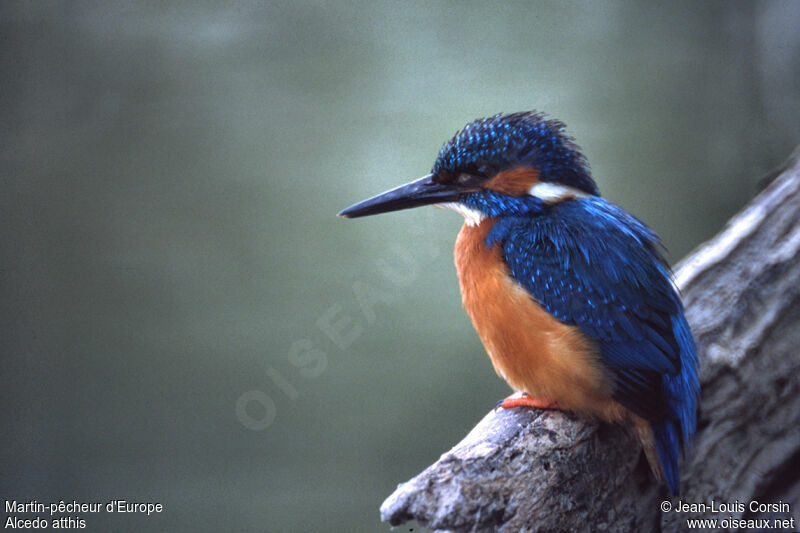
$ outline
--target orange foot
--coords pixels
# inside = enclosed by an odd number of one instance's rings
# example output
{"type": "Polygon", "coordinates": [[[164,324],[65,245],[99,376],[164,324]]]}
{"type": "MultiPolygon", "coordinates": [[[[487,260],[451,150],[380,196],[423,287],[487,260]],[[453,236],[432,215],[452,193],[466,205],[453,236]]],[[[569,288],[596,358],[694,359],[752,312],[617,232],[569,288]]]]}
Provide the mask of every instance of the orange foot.
{"type": "Polygon", "coordinates": [[[521,396],[514,396],[506,398],[497,404],[497,408],[507,409],[517,407],[527,407],[539,409],[558,409],[558,407],[554,401],[530,397],[526,392],[521,396]]]}

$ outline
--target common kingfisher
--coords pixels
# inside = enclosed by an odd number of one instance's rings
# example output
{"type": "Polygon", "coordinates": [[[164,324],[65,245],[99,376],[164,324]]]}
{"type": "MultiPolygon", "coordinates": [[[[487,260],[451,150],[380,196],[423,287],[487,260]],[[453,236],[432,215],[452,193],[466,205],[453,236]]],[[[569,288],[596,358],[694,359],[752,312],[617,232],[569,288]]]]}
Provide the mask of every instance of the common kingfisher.
{"type": "Polygon", "coordinates": [[[432,204],[455,210],[466,218],[455,243],[455,260],[463,304],[497,372],[517,393],[499,404],[504,408],[523,406],[567,410],[584,417],[631,425],[642,446],[655,477],[666,484],[672,495],[679,491],[678,459],[694,439],[699,401],[698,361],[694,341],[669,267],[661,253],[659,237],[645,224],[621,208],[602,199],[583,155],[561,122],[533,111],[492,116],[469,123],[441,148],[429,175],[350,206],[339,214],[347,219],[432,204]]]}

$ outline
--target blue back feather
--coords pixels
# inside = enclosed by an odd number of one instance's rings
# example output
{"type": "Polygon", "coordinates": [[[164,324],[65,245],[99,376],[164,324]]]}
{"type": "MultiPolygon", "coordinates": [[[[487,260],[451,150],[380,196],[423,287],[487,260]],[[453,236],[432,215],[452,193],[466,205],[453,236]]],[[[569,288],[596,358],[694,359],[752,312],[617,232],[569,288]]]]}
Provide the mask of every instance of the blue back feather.
{"type": "Polygon", "coordinates": [[[512,277],[546,310],[561,321],[578,327],[597,343],[603,362],[615,378],[614,398],[631,411],[652,422],[658,453],[669,488],[675,494],[678,489],[677,463],[680,452],[691,440],[695,430],[699,391],[694,343],[668,267],[659,253],[657,236],[637,219],[620,208],[597,197],[566,201],[548,207],[529,197],[517,199],[532,206],[527,214],[499,217],[487,237],[487,247],[499,242],[512,277]]]}

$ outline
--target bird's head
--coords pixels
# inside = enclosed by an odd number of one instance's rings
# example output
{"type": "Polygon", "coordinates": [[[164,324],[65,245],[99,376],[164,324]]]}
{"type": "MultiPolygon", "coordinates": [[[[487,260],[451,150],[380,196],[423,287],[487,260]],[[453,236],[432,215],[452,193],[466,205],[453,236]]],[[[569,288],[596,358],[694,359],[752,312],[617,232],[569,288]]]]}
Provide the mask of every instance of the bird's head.
{"type": "Polygon", "coordinates": [[[442,147],[430,173],[424,177],[348,207],[338,215],[353,218],[432,204],[450,208],[462,213],[469,223],[478,223],[482,218],[524,214],[543,210],[547,204],[571,198],[599,195],[597,187],[591,177],[585,159],[571,137],[564,132],[564,124],[535,112],[524,112],[511,114],[499,114],[489,118],[476,120],[466,126],[442,147]]]}

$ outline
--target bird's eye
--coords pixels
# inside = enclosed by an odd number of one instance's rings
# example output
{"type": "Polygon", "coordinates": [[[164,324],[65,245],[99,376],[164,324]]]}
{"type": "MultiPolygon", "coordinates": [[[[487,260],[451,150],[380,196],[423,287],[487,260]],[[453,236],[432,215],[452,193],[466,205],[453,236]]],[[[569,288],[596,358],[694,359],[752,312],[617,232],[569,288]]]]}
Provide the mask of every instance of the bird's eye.
{"type": "Polygon", "coordinates": [[[458,174],[457,181],[458,185],[465,187],[475,187],[479,186],[482,181],[481,178],[472,174],[464,173],[458,174]]]}

